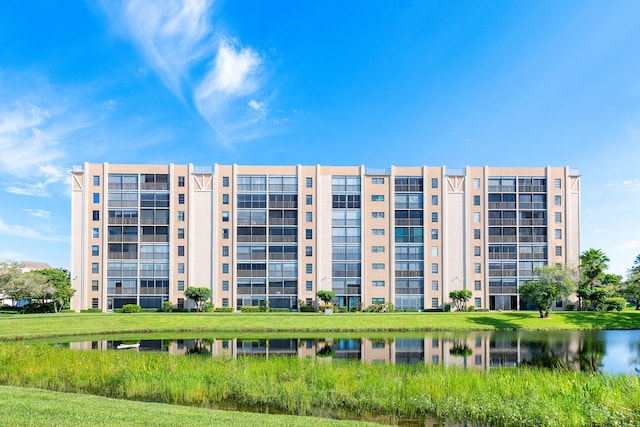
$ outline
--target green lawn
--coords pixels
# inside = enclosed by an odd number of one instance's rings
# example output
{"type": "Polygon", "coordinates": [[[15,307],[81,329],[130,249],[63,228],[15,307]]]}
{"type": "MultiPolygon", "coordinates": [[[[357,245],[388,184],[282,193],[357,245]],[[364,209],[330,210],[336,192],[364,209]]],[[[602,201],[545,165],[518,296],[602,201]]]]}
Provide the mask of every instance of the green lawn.
{"type": "Polygon", "coordinates": [[[139,426],[175,426],[179,425],[200,426],[237,426],[258,425],[267,427],[272,426],[298,426],[305,427],[310,425],[342,427],[371,426],[371,423],[348,421],[338,421],[320,418],[282,415],[274,415],[214,410],[203,408],[131,401],[71,393],[65,393],[28,388],[0,386],[0,421],[4,426],[5,422],[13,426],[93,426],[116,425],[139,426]]]}
{"type": "Polygon", "coordinates": [[[426,331],[505,330],[579,330],[602,329],[640,329],[640,311],[626,310],[621,312],[556,312],[548,319],[540,319],[536,312],[423,313],[355,313],[327,315],[314,313],[270,313],[266,314],[216,313],[146,313],[130,314],[94,313],[69,313],[42,315],[16,315],[0,314],[0,340],[9,340],[79,335],[166,332],[324,332],[426,331]]]}

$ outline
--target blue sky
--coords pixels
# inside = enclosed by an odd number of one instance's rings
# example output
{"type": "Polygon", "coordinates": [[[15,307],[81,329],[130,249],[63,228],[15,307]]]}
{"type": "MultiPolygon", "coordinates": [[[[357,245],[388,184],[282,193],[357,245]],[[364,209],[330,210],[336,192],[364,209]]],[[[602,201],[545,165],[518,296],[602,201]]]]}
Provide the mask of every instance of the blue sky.
{"type": "Polygon", "coordinates": [[[347,1],[154,1],[6,1],[0,2],[0,259],[44,261],[56,266],[69,268],[70,170],[73,164],[91,163],[296,164],[364,165],[374,168],[396,165],[499,166],[572,166],[582,173],[582,249],[601,248],[611,259],[611,271],[622,275],[640,252],[640,2],[636,1],[347,1]]]}

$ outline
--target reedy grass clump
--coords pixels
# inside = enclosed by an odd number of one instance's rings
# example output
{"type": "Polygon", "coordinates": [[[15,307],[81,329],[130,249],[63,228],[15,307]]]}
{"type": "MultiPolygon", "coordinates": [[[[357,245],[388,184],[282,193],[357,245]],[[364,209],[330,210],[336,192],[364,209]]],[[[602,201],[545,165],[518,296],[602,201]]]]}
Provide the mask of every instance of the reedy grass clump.
{"type": "Polygon", "coordinates": [[[211,406],[227,402],[249,405],[276,407],[290,414],[326,414],[342,409],[365,413],[387,413],[405,417],[431,415],[450,420],[469,420],[496,425],[567,426],[640,425],[640,379],[634,376],[612,376],[574,372],[558,372],[528,368],[499,369],[487,372],[427,365],[393,365],[335,361],[328,363],[316,360],[285,357],[241,357],[237,359],[200,357],[177,357],[166,354],[118,352],[84,352],[42,345],[6,344],[0,347],[0,384],[93,394],[119,398],[196,406],[211,406]]]}

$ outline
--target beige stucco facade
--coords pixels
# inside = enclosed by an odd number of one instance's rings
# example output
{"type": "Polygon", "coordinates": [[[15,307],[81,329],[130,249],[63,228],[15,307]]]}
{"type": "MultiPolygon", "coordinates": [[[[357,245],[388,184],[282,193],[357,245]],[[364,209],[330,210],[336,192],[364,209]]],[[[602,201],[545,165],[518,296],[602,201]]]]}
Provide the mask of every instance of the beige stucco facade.
{"type": "Polygon", "coordinates": [[[450,290],[467,289],[474,293],[470,303],[480,308],[519,309],[517,285],[528,279],[536,266],[547,264],[579,265],[580,176],[568,167],[467,167],[463,169],[424,166],[369,169],[364,166],[265,166],[217,165],[202,167],[187,165],[122,165],[85,163],[72,171],[72,285],[77,291],[72,301],[72,309],[98,308],[108,312],[129,302],[158,308],[165,300],[183,308],[190,306],[183,293],[190,286],[211,288],[214,306],[262,305],[268,300],[272,307],[298,309],[299,303],[315,305],[317,290],[334,290],[337,304],[351,310],[377,302],[393,302],[398,309],[415,310],[444,309],[450,290]]]}

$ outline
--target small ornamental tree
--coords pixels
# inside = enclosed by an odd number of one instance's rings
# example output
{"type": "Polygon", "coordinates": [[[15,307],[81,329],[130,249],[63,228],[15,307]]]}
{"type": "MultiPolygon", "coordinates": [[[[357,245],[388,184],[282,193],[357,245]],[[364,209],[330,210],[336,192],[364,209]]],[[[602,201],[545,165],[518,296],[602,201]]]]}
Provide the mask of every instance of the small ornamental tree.
{"type": "Polygon", "coordinates": [[[185,294],[186,297],[194,301],[197,311],[202,311],[205,302],[210,298],[211,298],[212,294],[211,290],[205,287],[190,287],[186,289],[185,294]]]}
{"type": "Polygon", "coordinates": [[[325,305],[329,305],[332,302],[336,295],[333,291],[323,290],[321,290],[317,292],[317,296],[325,305]]]}
{"type": "Polygon", "coordinates": [[[572,271],[559,266],[547,265],[534,269],[534,275],[538,278],[527,282],[519,287],[519,292],[523,300],[528,302],[533,305],[538,307],[541,318],[548,318],[552,304],[558,299],[565,298],[571,294],[575,288],[574,276],[572,271]]]}
{"type": "Polygon", "coordinates": [[[457,311],[466,311],[466,303],[470,300],[472,296],[472,292],[469,290],[456,290],[450,292],[449,295],[457,311]]]}

